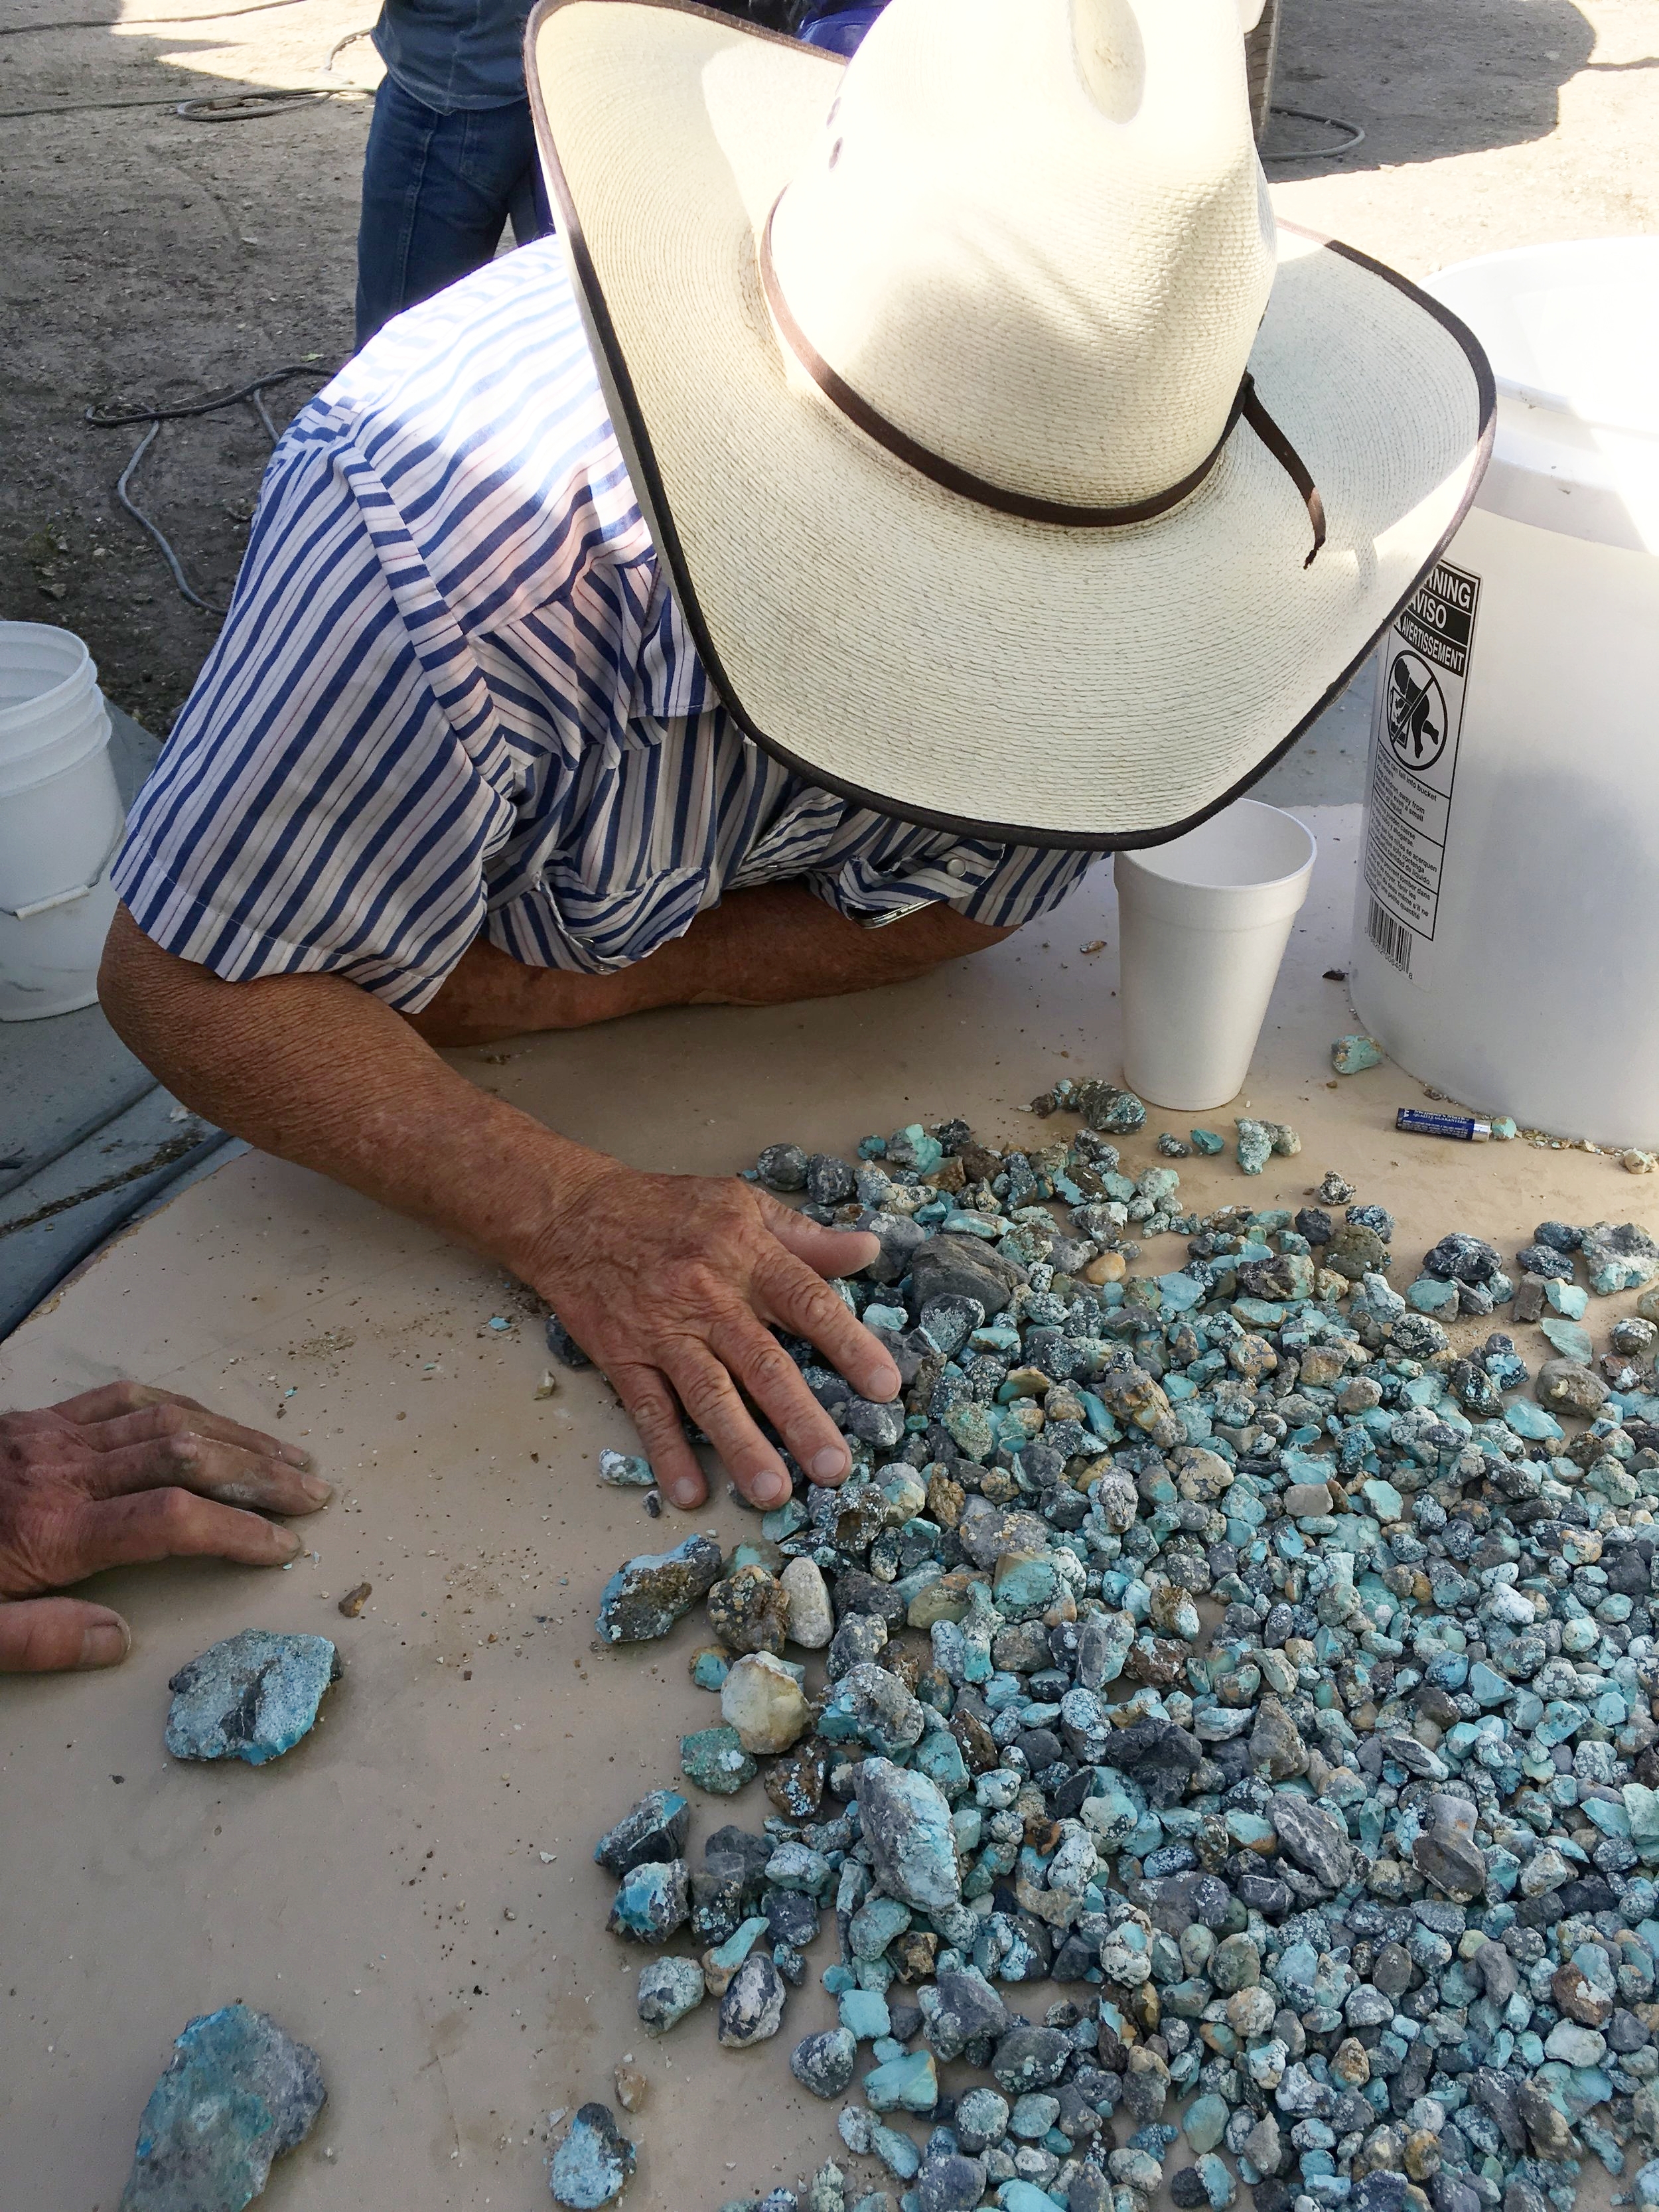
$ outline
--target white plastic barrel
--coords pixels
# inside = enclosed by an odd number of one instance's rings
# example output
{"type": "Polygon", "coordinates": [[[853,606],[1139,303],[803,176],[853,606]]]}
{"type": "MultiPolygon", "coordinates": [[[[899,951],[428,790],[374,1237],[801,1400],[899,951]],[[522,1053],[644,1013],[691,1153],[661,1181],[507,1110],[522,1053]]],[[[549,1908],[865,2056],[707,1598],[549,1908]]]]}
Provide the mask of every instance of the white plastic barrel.
{"type": "Polygon", "coordinates": [[[1190,1111],[1207,1110],[1236,1097],[1244,1082],[1295,915],[1305,899],[1316,853],[1315,839],[1297,818],[1260,801],[1243,800],[1225,808],[1193,831],[1154,848],[1117,854],[1114,870],[1119,903],[1121,955],[1120,989],[1125,1082],[1156,1105],[1190,1111]]]}
{"type": "Polygon", "coordinates": [[[1491,358],[1499,392],[1494,457],[1474,506],[1437,566],[1382,641],[1350,986],[1367,1030],[1407,1072],[1462,1103],[1559,1134],[1645,1148],[1659,1133],[1659,237],[1520,248],[1447,269],[1426,286],[1475,331],[1491,358]]]}
{"type": "Polygon", "coordinates": [[[101,946],[118,901],[107,871],[123,830],[123,806],[107,754],[111,724],[85,642],[65,629],[21,622],[0,622],[0,1021],[18,1021],[65,1012],[94,1004],[101,946]]]}

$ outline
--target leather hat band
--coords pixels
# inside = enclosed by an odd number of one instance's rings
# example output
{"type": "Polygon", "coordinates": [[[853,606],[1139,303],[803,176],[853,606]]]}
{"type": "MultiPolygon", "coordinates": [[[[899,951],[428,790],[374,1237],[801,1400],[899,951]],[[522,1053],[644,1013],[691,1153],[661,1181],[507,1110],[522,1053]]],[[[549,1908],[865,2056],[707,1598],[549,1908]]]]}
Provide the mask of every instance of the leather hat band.
{"type": "Polygon", "coordinates": [[[941,487],[981,505],[1021,519],[1076,528],[1109,528],[1140,523],[1170,511],[1198,488],[1210,473],[1242,417],[1292,481],[1304,501],[1312,526],[1314,542],[1304,566],[1310,565],[1326,538],[1323,503],[1309,471],[1261,400],[1249,371],[1243,378],[1218,441],[1198,466],[1170,489],[1144,500],[1117,507],[1090,507],[1032,498],[984,480],[927,448],[890,422],[842,379],[811,345],[790,310],[778,278],[772,253],[772,229],[780,196],[769,216],[759,241],[759,267],[765,298],[777,328],[802,368],[839,412],[885,450],[941,487]]]}

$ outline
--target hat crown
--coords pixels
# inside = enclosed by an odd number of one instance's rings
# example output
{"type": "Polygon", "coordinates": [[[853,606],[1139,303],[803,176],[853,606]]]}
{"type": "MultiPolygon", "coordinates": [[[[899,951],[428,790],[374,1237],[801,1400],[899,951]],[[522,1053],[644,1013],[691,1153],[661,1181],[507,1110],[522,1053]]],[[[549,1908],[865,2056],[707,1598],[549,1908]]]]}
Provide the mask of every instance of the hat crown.
{"type": "Polygon", "coordinates": [[[817,148],[783,193],[772,222],[771,260],[791,317],[811,348],[871,407],[930,453],[1002,489],[1064,505],[1111,507],[1156,497],[1198,468],[1222,437],[1271,289],[1275,258],[1272,217],[1251,130],[1237,0],[890,0],[842,76],[817,148]]]}

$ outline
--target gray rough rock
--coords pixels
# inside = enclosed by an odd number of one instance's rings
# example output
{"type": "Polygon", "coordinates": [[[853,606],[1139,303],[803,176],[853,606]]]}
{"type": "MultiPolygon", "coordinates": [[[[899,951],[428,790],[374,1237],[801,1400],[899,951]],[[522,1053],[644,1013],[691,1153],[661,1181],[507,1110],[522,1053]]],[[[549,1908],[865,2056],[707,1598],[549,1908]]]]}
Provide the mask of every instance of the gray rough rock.
{"type": "Polygon", "coordinates": [[[1571,2130],[1566,2119],[1541,2086],[1529,2080],[1522,2084],[1518,2094],[1520,2114],[1535,2156],[1559,2160],[1572,2155],[1573,2143],[1571,2130]]]}
{"type": "Polygon", "coordinates": [[[729,2049],[744,2049],[775,2035],[781,2027],[787,1990],[771,1956],[763,1951],[752,1952],[738,1969],[720,2001],[718,2033],[720,2044],[729,2049]]]}
{"type": "Polygon", "coordinates": [[[1501,1941],[1489,1941],[1476,1953],[1474,1965],[1480,1978],[1485,1996],[1498,2007],[1504,2006],[1519,1986],[1519,1976],[1515,1960],[1501,1941]]]}
{"type": "Polygon", "coordinates": [[[1484,1892],[1488,1876],[1486,1855],[1474,1839],[1476,1808],[1464,1798],[1437,1795],[1429,1801],[1424,1830],[1413,1842],[1413,1860],[1427,1881],[1456,1902],[1469,1902],[1484,1892]]]}
{"type": "Polygon", "coordinates": [[[1555,1412],[1581,1414],[1593,1419],[1609,1396],[1608,1386],[1589,1368],[1570,1358],[1559,1358],[1543,1362],[1536,1376],[1535,1388],[1538,1401],[1555,1412]]]}
{"type": "Polygon", "coordinates": [[[991,2061],[991,2070],[1000,2088],[1016,2096],[1046,2087],[1059,2080],[1075,2048],[1061,2030],[1019,2025],[1009,2029],[998,2043],[991,2061]]]}
{"type": "Polygon", "coordinates": [[[881,1757],[865,1759],[859,1767],[855,1786],[864,1830],[880,1883],[890,1894],[926,1911],[939,1912],[961,1903],[961,1880],[949,1802],[927,1775],[897,1767],[881,1757]]]}
{"type": "Polygon", "coordinates": [[[1286,1792],[1275,1796],[1271,1814],[1284,1850],[1290,1858],[1331,1890],[1341,1887],[1352,1870],[1353,1851],[1340,1817],[1325,1808],[1286,1792]]]}
{"type": "Polygon", "coordinates": [[[975,1299],[989,1318],[1004,1311],[1015,1290],[1028,1279],[1026,1269],[975,1238],[952,1235],[932,1237],[916,1250],[911,1261],[908,1295],[912,1316],[919,1315],[923,1305],[943,1297],[975,1299]]]}
{"type": "Polygon", "coordinates": [[[1002,2035],[1009,2026],[1009,2014],[1003,1999],[976,1969],[941,1971],[931,1990],[923,1992],[924,2037],[938,2058],[944,2061],[957,2058],[969,2043],[1002,2035]]]}
{"type": "Polygon", "coordinates": [[[702,1967],[692,1960],[670,1956],[647,1962],[641,1970],[635,1984],[636,2008],[648,2034],[666,2034],[702,2002],[706,1993],[706,1979],[702,1967]]]}
{"type": "Polygon", "coordinates": [[[973,2212],[981,2203],[986,2186],[987,2172],[984,2160],[958,2152],[926,2160],[915,2184],[921,2212],[973,2212]]]}
{"type": "Polygon", "coordinates": [[[1255,1770],[1274,1781],[1289,1780],[1307,1771],[1308,1753],[1297,1727],[1278,1698],[1270,1694],[1261,1697],[1249,1740],[1249,1757],[1255,1770]]]}
{"type": "Polygon", "coordinates": [[[840,2027],[805,2037],[793,2050],[790,2063],[792,2074],[816,2096],[827,2100],[841,2095],[850,2083],[856,2063],[857,2049],[855,2039],[847,2028],[840,2027]]]}
{"type": "Polygon", "coordinates": [[[1076,1680],[1079,1686],[1091,1692],[1101,1690],[1108,1678],[1107,1671],[1117,1650],[1117,1643],[1104,1613],[1091,1613],[1079,1624],[1076,1663],[1076,1680]]]}
{"type": "Polygon", "coordinates": [[[1050,1548],[1052,1531],[1040,1516],[1027,1510],[987,1507],[980,1501],[980,1510],[965,1513],[957,1533],[963,1552],[974,1565],[987,1572],[992,1571],[1003,1554],[1037,1554],[1050,1548]]]}
{"type": "Polygon", "coordinates": [[[1464,1232],[1451,1232],[1441,1238],[1423,1258],[1422,1273],[1429,1277],[1473,1285],[1486,1284],[1502,1271],[1502,1256],[1495,1247],[1478,1237],[1464,1232]]]}
{"type": "Polygon", "coordinates": [[[884,1285],[896,1284],[910,1271],[915,1257],[926,1239],[926,1231],[907,1217],[879,1211],[861,1214],[857,1225],[860,1230],[877,1235],[881,1248],[878,1257],[864,1272],[870,1279],[884,1285]]]}
{"type": "Polygon", "coordinates": [[[598,1624],[600,1634],[611,1643],[650,1640],[665,1635],[675,1622],[714,1586],[723,1568],[720,1545],[705,1535],[695,1534],[665,1554],[639,1556],[623,1564],[602,1592],[598,1624]]]}
{"type": "Polygon", "coordinates": [[[1277,2118],[1268,2112],[1256,2121],[1246,2137],[1243,2154],[1265,2177],[1276,2175],[1285,2157],[1282,2139],[1277,2118]]]}
{"type": "Polygon", "coordinates": [[[671,1862],[682,1857],[690,1826],[689,1802],[677,1791],[659,1789],[640,1800],[625,1816],[600,1838],[593,1851],[596,1863],[618,1876],[647,1862],[671,1862]]]}

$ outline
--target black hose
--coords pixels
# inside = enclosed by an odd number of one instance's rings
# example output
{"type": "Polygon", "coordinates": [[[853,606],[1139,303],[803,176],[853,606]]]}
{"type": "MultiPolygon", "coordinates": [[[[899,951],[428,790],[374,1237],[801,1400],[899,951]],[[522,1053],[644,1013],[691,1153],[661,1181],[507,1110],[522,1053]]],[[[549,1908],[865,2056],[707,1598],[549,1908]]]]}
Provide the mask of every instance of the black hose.
{"type": "Polygon", "coordinates": [[[296,375],[315,374],[315,364],[290,364],[268,373],[229,392],[199,401],[167,407],[106,410],[88,407],[84,419],[94,428],[117,428],[143,422],[149,425],[117,483],[117,499],[156,544],[181,594],[194,606],[221,617],[228,609],[204,598],[191,584],[174,550],[161,527],[131,498],[129,489],[132,477],[165,422],[206,416],[245,400],[251,402],[275,448],[281,436],[261,397],[265,389],[296,375]]]}
{"type": "Polygon", "coordinates": [[[180,118],[195,122],[240,122],[296,107],[337,100],[373,98],[366,88],[342,85],[337,88],[251,89],[240,94],[208,96],[179,102],[171,98],[62,102],[22,109],[0,111],[0,121],[84,112],[98,112],[129,108],[171,108],[180,118]]]}
{"type": "Polygon", "coordinates": [[[131,30],[149,25],[167,26],[221,21],[298,3],[298,0],[255,0],[255,4],[185,15],[142,17],[115,16],[95,19],[62,19],[0,27],[0,37],[40,32],[86,28],[131,30]]]}
{"type": "Polygon", "coordinates": [[[1264,164],[1340,159],[1364,142],[1366,135],[1363,128],[1340,119],[1274,105],[1268,110],[1272,117],[1298,120],[1348,134],[1341,144],[1322,151],[1302,151],[1292,153],[1261,153],[1259,157],[1264,164]]]}
{"type": "Polygon", "coordinates": [[[94,427],[106,428],[122,427],[140,422],[155,423],[206,415],[253,395],[268,386],[294,376],[314,373],[315,364],[290,364],[265,374],[241,386],[217,397],[169,407],[144,407],[117,411],[88,406],[83,418],[94,427]]]}

